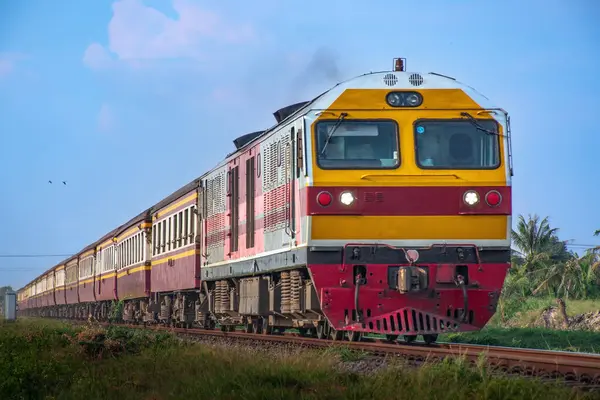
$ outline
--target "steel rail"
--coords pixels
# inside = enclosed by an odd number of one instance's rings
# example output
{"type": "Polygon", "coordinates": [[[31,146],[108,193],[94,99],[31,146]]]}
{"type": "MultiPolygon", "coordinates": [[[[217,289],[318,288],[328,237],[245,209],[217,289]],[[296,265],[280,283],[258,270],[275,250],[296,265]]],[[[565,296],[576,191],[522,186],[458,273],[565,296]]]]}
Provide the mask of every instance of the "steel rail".
{"type": "Polygon", "coordinates": [[[105,322],[97,322],[101,325],[108,326],[112,325],[130,328],[172,332],[177,335],[208,336],[245,340],[294,344],[312,348],[322,348],[335,346],[344,347],[378,356],[397,356],[418,362],[437,361],[447,358],[465,357],[472,364],[484,362],[493,370],[508,374],[535,377],[539,377],[545,380],[563,379],[572,385],[584,388],[600,388],[600,354],[517,348],[470,344],[443,343],[427,345],[418,343],[406,344],[374,339],[363,339],[363,341],[346,341],[326,340],[300,336],[296,334],[259,334],[236,331],[227,331],[192,328],[183,328],[148,325],[117,324],[105,322]]]}

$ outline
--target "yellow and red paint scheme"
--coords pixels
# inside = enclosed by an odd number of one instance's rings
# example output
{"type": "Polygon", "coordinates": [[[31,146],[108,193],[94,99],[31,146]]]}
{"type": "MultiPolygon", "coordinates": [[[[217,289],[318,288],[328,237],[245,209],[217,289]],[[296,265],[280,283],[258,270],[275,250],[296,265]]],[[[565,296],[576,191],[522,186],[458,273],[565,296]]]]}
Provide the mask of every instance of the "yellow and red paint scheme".
{"type": "MultiPolygon", "coordinates": [[[[196,224],[197,215],[192,211],[196,209],[198,197],[197,185],[184,190],[158,206],[153,216],[152,229],[160,234],[162,230],[158,228],[160,223],[166,223],[169,218],[177,223],[172,222],[172,226],[167,228],[182,233],[182,235],[176,235],[171,243],[166,243],[162,252],[151,251],[151,274],[152,292],[161,293],[193,289],[200,287],[200,244],[196,240],[195,235],[183,235],[183,228],[191,224],[196,224]]],[[[151,242],[155,249],[158,243],[151,242]]]]}
{"type": "Polygon", "coordinates": [[[59,265],[54,268],[55,284],[55,305],[63,305],[67,304],[66,302],[65,279],[65,265],[59,265]],[[58,278],[60,274],[60,279],[58,278]]]}
{"type": "Polygon", "coordinates": [[[413,108],[393,108],[385,102],[390,89],[345,89],[310,125],[311,139],[315,142],[315,128],[320,121],[335,119],[343,113],[347,114],[345,122],[368,120],[392,120],[398,126],[399,164],[398,168],[382,170],[322,169],[317,162],[317,145],[311,147],[312,183],[305,191],[307,213],[310,219],[310,246],[317,249],[309,259],[308,269],[319,295],[324,314],[335,329],[407,335],[439,333],[451,330],[474,330],[483,327],[493,314],[510,262],[511,194],[508,140],[499,140],[500,163],[496,169],[421,169],[416,161],[415,122],[426,120],[465,120],[462,112],[472,113],[479,120],[497,118],[499,138],[504,138],[508,121],[503,110],[484,107],[460,88],[436,89],[408,88],[421,93],[423,105],[413,108]],[[410,265],[427,269],[427,289],[402,293],[397,288],[398,267],[410,265]],[[474,207],[464,202],[466,191],[477,191],[480,200],[474,207]],[[351,205],[341,204],[340,197],[343,192],[350,192],[355,200],[351,205]],[[408,260],[405,252],[410,249],[416,249],[420,257],[414,263],[408,260]],[[465,283],[465,292],[456,284],[460,274],[465,283]]]}
{"type": "Polygon", "coordinates": [[[72,259],[68,260],[65,264],[65,271],[66,275],[65,282],[65,290],[66,304],[71,305],[77,304],[81,301],[79,299],[78,280],[78,259],[76,255],[72,259]]]}
{"type": "Polygon", "coordinates": [[[97,301],[109,301],[118,300],[117,289],[117,274],[115,270],[114,251],[116,239],[113,232],[101,239],[99,243],[96,247],[95,260],[96,261],[95,268],[95,296],[97,301]]]}
{"type": "Polygon", "coordinates": [[[96,302],[96,277],[92,267],[91,274],[81,275],[82,266],[84,262],[88,265],[94,261],[95,253],[95,245],[90,246],[81,253],[78,258],[78,286],[77,288],[80,302],[85,303],[96,302]]]}
{"type": "Polygon", "coordinates": [[[148,249],[145,231],[151,227],[150,218],[147,216],[142,216],[126,226],[125,226],[114,240],[116,246],[125,243],[129,239],[142,231],[142,240],[140,243],[142,249],[138,257],[134,258],[134,252],[133,244],[129,245],[127,253],[122,245],[115,257],[116,261],[116,294],[118,299],[125,300],[149,297],[151,288],[151,267],[148,255],[148,249]]]}

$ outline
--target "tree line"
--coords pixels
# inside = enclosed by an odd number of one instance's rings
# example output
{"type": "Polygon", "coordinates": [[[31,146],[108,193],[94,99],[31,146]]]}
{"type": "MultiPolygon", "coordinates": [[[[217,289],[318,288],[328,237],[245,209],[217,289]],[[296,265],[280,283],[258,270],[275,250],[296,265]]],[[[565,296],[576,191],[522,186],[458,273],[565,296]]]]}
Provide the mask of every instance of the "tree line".
{"type": "MultiPolygon", "coordinates": [[[[558,299],[583,299],[600,298],[600,246],[588,249],[581,254],[567,249],[567,241],[560,240],[558,236],[558,228],[551,227],[547,217],[542,219],[538,215],[528,216],[519,215],[518,222],[512,233],[513,253],[510,268],[503,291],[503,296],[512,298],[519,297],[524,298],[532,296],[551,296],[558,299]]],[[[600,236],[600,229],[595,231],[594,236],[600,236]]]]}

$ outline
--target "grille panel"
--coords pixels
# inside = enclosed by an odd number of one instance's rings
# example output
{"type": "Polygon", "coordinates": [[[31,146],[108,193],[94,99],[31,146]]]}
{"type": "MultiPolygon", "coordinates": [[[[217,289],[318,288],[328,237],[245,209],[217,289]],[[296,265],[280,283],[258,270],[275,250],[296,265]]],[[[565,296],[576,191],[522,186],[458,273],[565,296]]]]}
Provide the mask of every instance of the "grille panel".
{"type": "MultiPolygon", "coordinates": [[[[453,332],[461,326],[455,321],[413,309],[405,309],[373,318],[369,318],[362,324],[364,329],[370,330],[372,333],[383,334],[403,335],[445,333],[453,332]]],[[[367,315],[371,314],[368,309],[367,315]]]]}

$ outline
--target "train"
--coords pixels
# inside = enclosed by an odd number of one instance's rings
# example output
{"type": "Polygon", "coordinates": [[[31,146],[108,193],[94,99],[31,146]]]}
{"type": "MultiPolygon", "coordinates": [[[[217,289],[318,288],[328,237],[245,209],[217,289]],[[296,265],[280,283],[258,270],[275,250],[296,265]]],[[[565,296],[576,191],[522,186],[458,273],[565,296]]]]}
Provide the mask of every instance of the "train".
{"type": "Polygon", "coordinates": [[[474,88],[442,73],[407,72],[405,58],[396,58],[390,70],[367,73],[342,82],[308,101],[289,105],[274,112],[275,125],[265,130],[248,133],[233,140],[234,149],[217,165],[72,256],[58,263],[18,290],[18,314],[38,317],[109,320],[135,324],[156,324],[274,334],[293,328],[300,334],[325,339],[356,341],[367,335],[383,335],[390,340],[435,342],[442,333],[481,330],[495,313],[510,264],[512,204],[511,180],[513,175],[510,122],[508,113],[474,88]]]}

